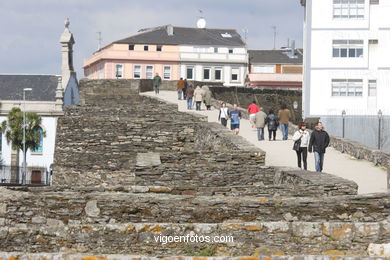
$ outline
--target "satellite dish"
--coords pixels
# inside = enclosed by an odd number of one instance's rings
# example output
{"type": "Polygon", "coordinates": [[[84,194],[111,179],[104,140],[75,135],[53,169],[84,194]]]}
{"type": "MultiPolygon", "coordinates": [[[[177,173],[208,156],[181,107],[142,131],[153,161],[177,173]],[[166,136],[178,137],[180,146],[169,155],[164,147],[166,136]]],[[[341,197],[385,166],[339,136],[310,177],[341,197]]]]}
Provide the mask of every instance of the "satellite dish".
{"type": "Polygon", "coordinates": [[[205,28],[206,24],[206,20],[203,18],[199,18],[201,19],[198,19],[197,23],[197,27],[200,28],[205,28]]]}

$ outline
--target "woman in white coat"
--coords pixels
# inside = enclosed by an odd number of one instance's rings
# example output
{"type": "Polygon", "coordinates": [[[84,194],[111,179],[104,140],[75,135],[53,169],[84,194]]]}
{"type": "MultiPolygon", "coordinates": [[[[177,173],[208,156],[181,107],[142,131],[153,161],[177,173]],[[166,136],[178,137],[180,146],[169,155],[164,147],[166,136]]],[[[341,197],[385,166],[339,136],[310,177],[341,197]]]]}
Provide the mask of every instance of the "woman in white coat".
{"type": "Polygon", "coordinates": [[[203,90],[199,87],[201,86],[197,86],[194,92],[194,99],[196,106],[196,110],[199,111],[201,110],[201,103],[203,99],[203,90]]]}
{"type": "Polygon", "coordinates": [[[298,148],[295,144],[294,147],[295,152],[296,150],[297,157],[298,167],[301,168],[301,161],[303,161],[304,169],[305,170],[307,170],[307,156],[308,148],[310,137],[310,132],[306,129],[306,125],[303,121],[298,125],[298,129],[294,134],[292,139],[294,142],[299,142],[300,139],[300,144],[298,148]]]}

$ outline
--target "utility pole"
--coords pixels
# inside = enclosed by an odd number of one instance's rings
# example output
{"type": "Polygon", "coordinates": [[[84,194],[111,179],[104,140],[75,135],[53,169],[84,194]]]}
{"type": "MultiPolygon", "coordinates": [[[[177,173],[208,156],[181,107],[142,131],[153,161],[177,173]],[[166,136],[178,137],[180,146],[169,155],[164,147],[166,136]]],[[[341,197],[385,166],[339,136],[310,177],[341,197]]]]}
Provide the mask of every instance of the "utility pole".
{"type": "Polygon", "coordinates": [[[101,31],[97,32],[98,36],[98,50],[102,49],[101,48],[102,40],[103,40],[101,36],[101,32],[99,32],[101,31]]]}
{"type": "Polygon", "coordinates": [[[277,27],[276,26],[272,26],[273,32],[273,46],[274,44],[273,49],[276,49],[276,31],[277,27]]]}

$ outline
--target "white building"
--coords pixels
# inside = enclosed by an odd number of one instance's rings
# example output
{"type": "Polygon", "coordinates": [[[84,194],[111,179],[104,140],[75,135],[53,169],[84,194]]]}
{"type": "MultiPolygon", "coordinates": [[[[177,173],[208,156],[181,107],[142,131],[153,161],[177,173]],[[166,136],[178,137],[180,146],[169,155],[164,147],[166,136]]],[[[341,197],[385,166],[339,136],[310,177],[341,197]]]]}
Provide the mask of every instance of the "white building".
{"type": "Polygon", "coordinates": [[[375,115],[380,110],[386,115],[390,115],[390,17],[390,0],[301,0],[301,4],[305,7],[304,38],[304,69],[303,102],[304,117],[331,115],[341,115],[343,109],[349,115],[375,115]]]}
{"type": "MultiPolygon", "coordinates": [[[[60,40],[62,47],[62,71],[61,75],[40,75],[18,74],[0,74],[0,123],[7,120],[8,113],[14,107],[19,107],[22,111],[31,112],[35,112],[42,117],[42,123],[38,131],[42,130],[46,132],[46,136],[41,138],[41,143],[39,148],[33,151],[28,150],[26,157],[27,166],[31,177],[30,181],[34,181],[31,175],[34,174],[34,168],[44,168],[49,169],[54,160],[54,156],[57,122],[58,117],[63,115],[63,108],[73,104],[77,104],[79,99],[78,92],[78,85],[76,75],[73,69],[72,54],[72,47],[74,43],[73,37],[68,28],[70,22],[66,20],[65,28],[60,40]],[[25,102],[22,98],[25,91],[25,102]],[[23,90],[31,89],[27,91],[23,90]]],[[[18,166],[17,161],[21,167],[23,163],[23,153],[19,152],[19,158],[17,158],[17,152],[13,150],[10,143],[8,143],[4,133],[0,132],[0,155],[3,165],[8,166],[18,166]]],[[[2,176],[6,173],[0,171],[1,182],[7,182],[10,176],[2,176]]]]}

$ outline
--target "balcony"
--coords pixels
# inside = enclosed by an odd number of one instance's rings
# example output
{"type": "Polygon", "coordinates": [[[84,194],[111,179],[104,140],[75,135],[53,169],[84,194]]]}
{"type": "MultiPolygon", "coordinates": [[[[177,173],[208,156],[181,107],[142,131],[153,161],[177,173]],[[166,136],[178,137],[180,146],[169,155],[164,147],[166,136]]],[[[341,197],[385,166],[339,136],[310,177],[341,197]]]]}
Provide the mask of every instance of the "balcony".
{"type": "Polygon", "coordinates": [[[42,167],[26,167],[26,177],[23,183],[23,167],[17,166],[8,166],[2,165],[4,166],[0,166],[0,186],[20,186],[24,185],[31,186],[50,186],[50,172],[46,168],[42,167]]]}
{"type": "Polygon", "coordinates": [[[270,73],[250,73],[249,76],[251,82],[302,82],[303,78],[302,74],[290,74],[270,73]]]}

